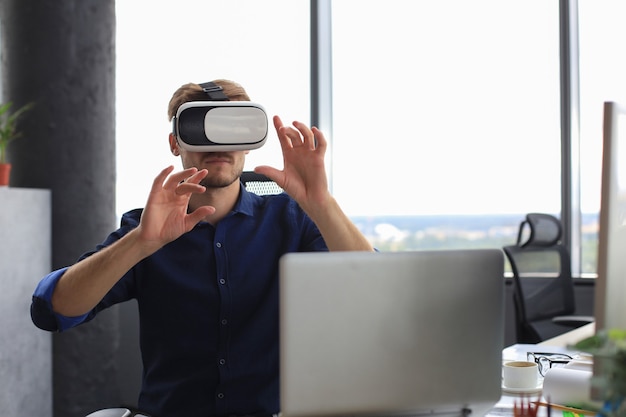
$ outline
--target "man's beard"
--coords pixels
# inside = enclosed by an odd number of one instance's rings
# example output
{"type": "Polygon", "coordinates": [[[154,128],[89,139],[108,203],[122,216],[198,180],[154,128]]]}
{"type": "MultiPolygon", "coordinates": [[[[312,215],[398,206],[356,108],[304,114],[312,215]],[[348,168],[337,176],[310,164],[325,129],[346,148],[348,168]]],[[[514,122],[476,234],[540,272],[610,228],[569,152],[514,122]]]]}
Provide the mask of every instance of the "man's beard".
{"type": "Polygon", "coordinates": [[[234,182],[238,180],[241,176],[243,170],[240,169],[233,172],[231,176],[226,177],[224,176],[206,177],[199,183],[207,188],[222,188],[230,186],[234,182]]]}

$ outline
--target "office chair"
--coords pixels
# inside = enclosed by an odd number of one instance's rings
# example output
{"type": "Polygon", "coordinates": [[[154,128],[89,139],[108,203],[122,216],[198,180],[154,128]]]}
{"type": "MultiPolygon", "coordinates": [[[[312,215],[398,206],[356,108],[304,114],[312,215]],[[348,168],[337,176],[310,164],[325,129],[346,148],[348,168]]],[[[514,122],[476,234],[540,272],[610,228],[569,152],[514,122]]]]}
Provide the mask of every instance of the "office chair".
{"type": "Polygon", "coordinates": [[[274,182],[267,177],[261,174],[258,174],[252,171],[244,171],[241,176],[241,181],[246,189],[251,192],[258,195],[268,195],[279,194],[283,192],[283,189],[274,182]]]}
{"type": "Polygon", "coordinates": [[[85,417],[144,417],[148,417],[147,415],[138,413],[134,413],[127,408],[104,408],[104,409],[92,412],[85,417]]]}
{"type": "Polygon", "coordinates": [[[514,286],[513,296],[516,318],[516,333],[517,343],[537,343],[594,321],[594,317],[573,315],[576,309],[569,250],[560,242],[562,231],[561,223],[557,218],[548,214],[531,213],[520,223],[516,244],[503,247],[513,272],[514,286]]]}
{"type": "Polygon", "coordinates": [[[142,414],[133,414],[129,409],[123,408],[108,408],[93,412],[85,417],[132,417],[130,416],[137,417],[149,417],[142,414]]]}

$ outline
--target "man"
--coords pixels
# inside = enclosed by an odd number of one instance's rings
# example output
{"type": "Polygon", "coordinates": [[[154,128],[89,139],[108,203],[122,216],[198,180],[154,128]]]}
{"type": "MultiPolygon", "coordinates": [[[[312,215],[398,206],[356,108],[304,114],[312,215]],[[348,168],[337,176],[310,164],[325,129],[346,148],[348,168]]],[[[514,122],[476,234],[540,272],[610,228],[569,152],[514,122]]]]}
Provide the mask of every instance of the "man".
{"type": "MultiPolygon", "coordinates": [[[[169,136],[170,151],[182,159],[183,171],[173,173],[173,167],[166,168],[155,178],[144,209],[137,209],[124,214],[120,227],[93,251],[84,254],[75,265],[52,272],[43,278],[34,293],[31,313],[34,323],[45,330],[62,331],[91,320],[98,312],[114,304],[135,298],[138,302],[143,369],[139,408],[154,417],[196,417],[246,415],[269,415],[279,412],[278,349],[278,260],[284,253],[299,251],[352,250],[372,251],[371,245],[346,216],[328,190],[323,158],[328,144],[322,132],[298,122],[285,127],[279,117],[273,119],[285,161],[283,171],[263,165],[255,170],[275,181],[287,194],[262,197],[247,192],[239,181],[247,151],[215,152],[192,152],[182,148],[175,134],[169,136]]],[[[186,84],[177,90],[170,101],[169,118],[173,117],[181,104],[191,101],[207,101],[207,96],[198,84],[186,84]]],[[[230,100],[250,100],[243,88],[230,80],[214,80],[230,100]]]]}

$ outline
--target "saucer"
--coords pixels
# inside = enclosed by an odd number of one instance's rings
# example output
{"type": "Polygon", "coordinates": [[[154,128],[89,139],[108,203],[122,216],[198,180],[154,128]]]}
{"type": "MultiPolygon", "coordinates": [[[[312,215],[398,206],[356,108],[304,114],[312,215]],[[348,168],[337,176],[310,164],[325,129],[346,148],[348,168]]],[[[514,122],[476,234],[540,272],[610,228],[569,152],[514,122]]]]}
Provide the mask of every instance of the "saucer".
{"type": "Polygon", "coordinates": [[[506,393],[515,394],[531,394],[540,393],[542,390],[542,382],[539,382],[537,386],[533,388],[514,388],[506,387],[503,383],[502,386],[502,392],[506,393]]]}

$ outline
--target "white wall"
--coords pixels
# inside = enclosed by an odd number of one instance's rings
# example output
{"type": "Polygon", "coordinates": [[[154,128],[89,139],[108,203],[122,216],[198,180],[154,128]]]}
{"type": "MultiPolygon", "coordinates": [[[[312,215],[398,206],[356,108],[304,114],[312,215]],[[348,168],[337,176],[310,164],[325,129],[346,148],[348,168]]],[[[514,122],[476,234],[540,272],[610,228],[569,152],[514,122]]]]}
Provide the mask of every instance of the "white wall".
{"type": "Polygon", "coordinates": [[[29,311],[32,293],[39,279],[51,270],[51,192],[46,190],[0,187],[0,328],[2,332],[0,339],[0,416],[5,417],[18,417],[29,416],[52,417],[52,335],[35,327],[32,323],[29,311]]]}

